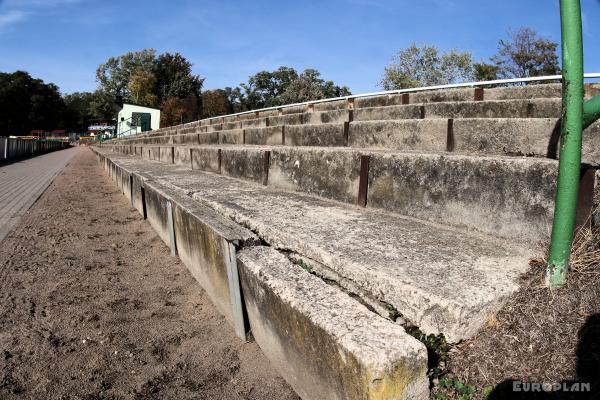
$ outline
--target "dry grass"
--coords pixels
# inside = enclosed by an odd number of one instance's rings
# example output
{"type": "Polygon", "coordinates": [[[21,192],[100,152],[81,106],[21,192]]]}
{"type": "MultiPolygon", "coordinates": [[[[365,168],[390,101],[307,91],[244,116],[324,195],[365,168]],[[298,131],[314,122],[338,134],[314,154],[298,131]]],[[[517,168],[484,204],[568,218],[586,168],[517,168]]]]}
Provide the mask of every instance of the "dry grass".
{"type": "MultiPolygon", "coordinates": [[[[562,288],[552,290],[544,286],[545,260],[532,260],[530,272],[523,277],[520,290],[510,299],[502,309],[475,338],[459,345],[451,355],[447,377],[478,388],[478,394],[471,398],[484,398],[482,387],[495,388],[489,399],[517,398],[511,387],[510,380],[555,383],[569,381],[590,381],[597,389],[600,373],[600,227],[589,227],[579,230],[573,245],[571,267],[566,284],[562,288]]],[[[443,390],[435,390],[452,398],[458,398],[455,392],[443,390]]],[[[535,397],[557,399],[564,395],[553,393],[554,397],[535,397]]],[[[595,391],[589,398],[600,398],[595,391]]]]}

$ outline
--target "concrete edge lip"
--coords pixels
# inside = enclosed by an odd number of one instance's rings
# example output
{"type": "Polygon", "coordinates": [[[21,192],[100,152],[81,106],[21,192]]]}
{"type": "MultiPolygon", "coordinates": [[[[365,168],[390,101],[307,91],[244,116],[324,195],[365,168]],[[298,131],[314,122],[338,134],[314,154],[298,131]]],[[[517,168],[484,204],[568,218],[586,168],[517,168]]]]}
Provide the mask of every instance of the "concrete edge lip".
{"type": "Polygon", "coordinates": [[[238,263],[250,325],[257,343],[299,394],[306,399],[352,398],[369,399],[428,399],[427,351],[424,345],[404,331],[402,327],[373,313],[341,291],[331,286],[294,264],[280,252],[270,247],[257,246],[245,249],[238,253],[238,263]]]}
{"type": "Polygon", "coordinates": [[[180,207],[184,209],[190,214],[200,220],[225,239],[231,242],[246,243],[258,242],[258,237],[250,231],[220,214],[210,208],[199,203],[191,198],[185,193],[175,187],[171,187],[167,184],[160,183],[155,181],[147,181],[146,184],[158,191],[166,198],[174,202],[180,207]]]}

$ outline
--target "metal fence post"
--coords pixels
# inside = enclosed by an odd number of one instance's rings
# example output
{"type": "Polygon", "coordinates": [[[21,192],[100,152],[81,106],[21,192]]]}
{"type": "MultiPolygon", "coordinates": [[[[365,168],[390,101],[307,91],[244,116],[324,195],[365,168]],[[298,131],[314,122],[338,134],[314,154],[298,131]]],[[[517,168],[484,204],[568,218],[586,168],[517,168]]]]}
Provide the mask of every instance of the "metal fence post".
{"type": "Polygon", "coordinates": [[[546,284],[552,287],[561,286],[565,281],[568,268],[574,232],[581,165],[582,128],[583,124],[583,56],[581,11],[580,0],[561,0],[560,5],[562,40],[563,94],[561,132],[560,155],[555,207],[550,249],[546,274],[546,284]]]}

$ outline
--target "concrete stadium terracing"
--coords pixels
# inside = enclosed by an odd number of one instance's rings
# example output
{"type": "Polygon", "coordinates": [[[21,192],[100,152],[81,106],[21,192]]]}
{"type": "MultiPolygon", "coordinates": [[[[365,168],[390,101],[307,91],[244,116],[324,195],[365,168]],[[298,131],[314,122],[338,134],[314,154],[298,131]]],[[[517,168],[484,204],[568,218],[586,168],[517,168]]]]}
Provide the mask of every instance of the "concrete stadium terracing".
{"type": "MultiPolygon", "coordinates": [[[[556,84],[487,89],[471,88],[340,100],[199,121],[109,142],[95,149],[101,162],[125,194],[190,270],[242,338],[250,329],[258,344],[288,382],[304,399],[423,399],[428,397],[427,349],[403,329],[416,327],[426,334],[443,334],[450,343],[473,337],[518,287],[518,277],[528,269],[528,258],[543,254],[551,226],[558,163],[556,159],[561,86],[556,84]],[[401,315],[393,322],[389,314],[401,315]]],[[[583,166],[578,216],[582,225],[591,211],[596,171],[587,164],[583,166]]],[[[596,159],[600,150],[600,124],[596,123],[584,132],[583,159],[589,163],[596,159]]]]}

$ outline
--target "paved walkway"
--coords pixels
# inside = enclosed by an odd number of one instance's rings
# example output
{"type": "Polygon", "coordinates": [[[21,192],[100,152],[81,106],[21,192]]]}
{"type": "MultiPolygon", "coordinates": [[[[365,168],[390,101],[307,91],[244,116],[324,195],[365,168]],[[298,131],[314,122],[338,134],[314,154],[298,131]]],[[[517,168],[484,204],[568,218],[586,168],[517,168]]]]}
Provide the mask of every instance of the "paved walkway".
{"type": "Polygon", "coordinates": [[[58,174],[81,148],[75,147],[46,154],[6,165],[0,167],[0,241],[5,238],[18,222],[23,214],[32,206],[58,174]]]}

